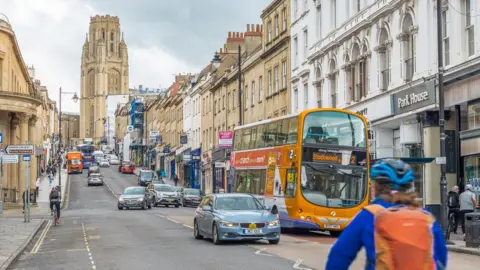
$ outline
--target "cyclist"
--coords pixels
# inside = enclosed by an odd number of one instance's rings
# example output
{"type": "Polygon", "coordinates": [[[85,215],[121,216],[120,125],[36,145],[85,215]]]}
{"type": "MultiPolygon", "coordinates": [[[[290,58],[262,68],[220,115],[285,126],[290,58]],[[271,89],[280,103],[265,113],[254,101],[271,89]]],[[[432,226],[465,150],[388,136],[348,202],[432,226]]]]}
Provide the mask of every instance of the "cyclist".
{"type": "Polygon", "coordinates": [[[459,213],[460,204],[459,197],[459,187],[457,186],[453,186],[455,187],[452,187],[448,194],[448,200],[449,214],[448,213],[449,221],[450,223],[450,216],[453,215],[454,219],[454,224],[449,224],[452,226],[451,231],[456,234],[457,232],[459,213]]]}
{"type": "Polygon", "coordinates": [[[59,187],[58,186],[53,188],[52,189],[49,196],[50,204],[51,215],[53,215],[54,211],[53,206],[55,205],[57,213],[57,221],[56,219],[57,224],[59,224],[60,218],[60,206],[61,196],[59,191],[59,187]]]}
{"type": "Polygon", "coordinates": [[[408,193],[414,180],[414,172],[409,165],[400,160],[384,159],[375,163],[371,169],[370,177],[373,182],[376,199],[371,204],[360,211],[342,233],[331,249],[326,264],[326,270],[347,270],[363,246],[366,251],[367,262],[365,266],[366,270],[383,269],[446,269],[447,257],[447,249],[442,230],[431,214],[420,208],[414,194],[408,193]],[[431,255],[431,260],[424,260],[431,255]],[[375,256],[380,253],[383,256],[375,256]]]}

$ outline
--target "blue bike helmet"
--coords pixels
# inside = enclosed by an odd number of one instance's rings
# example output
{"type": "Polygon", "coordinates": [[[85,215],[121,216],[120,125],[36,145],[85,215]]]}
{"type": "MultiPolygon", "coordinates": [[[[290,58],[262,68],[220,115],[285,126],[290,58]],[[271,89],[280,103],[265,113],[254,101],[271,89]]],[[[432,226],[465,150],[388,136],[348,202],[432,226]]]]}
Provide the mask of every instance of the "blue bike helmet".
{"type": "Polygon", "coordinates": [[[409,183],[415,181],[414,172],[410,166],[406,163],[400,160],[388,159],[381,159],[374,164],[371,169],[370,174],[370,178],[373,180],[379,179],[377,180],[383,179],[388,181],[393,184],[393,189],[398,190],[402,186],[409,183]]]}

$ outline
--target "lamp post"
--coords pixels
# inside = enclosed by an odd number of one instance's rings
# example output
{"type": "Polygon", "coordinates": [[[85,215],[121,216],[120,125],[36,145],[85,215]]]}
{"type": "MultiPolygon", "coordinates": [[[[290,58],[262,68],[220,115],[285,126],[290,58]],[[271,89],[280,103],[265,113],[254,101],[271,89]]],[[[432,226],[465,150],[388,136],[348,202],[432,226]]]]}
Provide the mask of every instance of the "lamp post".
{"type": "MultiPolygon", "coordinates": [[[[243,124],[243,120],[242,99],[242,79],[241,70],[242,72],[241,65],[241,60],[242,62],[241,55],[241,45],[239,45],[238,48],[238,64],[237,62],[238,67],[238,71],[237,75],[238,81],[238,94],[239,114],[239,122],[238,126],[240,126],[243,124]]],[[[222,61],[217,52],[216,52],[211,62],[214,65],[215,69],[219,67],[222,61]]]]}
{"type": "MultiPolygon", "coordinates": [[[[59,91],[59,136],[60,147],[61,149],[62,139],[62,113],[61,100],[62,94],[71,94],[73,95],[72,99],[74,103],[77,103],[79,99],[76,93],[77,92],[62,92],[62,88],[60,86],[59,91]]],[[[62,165],[60,161],[59,167],[60,165],[60,169],[58,175],[59,178],[58,185],[60,188],[60,193],[61,191],[61,169],[62,165]]],[[[61,161],[61,159],[59,156],[59,160],[61,161]]]]}

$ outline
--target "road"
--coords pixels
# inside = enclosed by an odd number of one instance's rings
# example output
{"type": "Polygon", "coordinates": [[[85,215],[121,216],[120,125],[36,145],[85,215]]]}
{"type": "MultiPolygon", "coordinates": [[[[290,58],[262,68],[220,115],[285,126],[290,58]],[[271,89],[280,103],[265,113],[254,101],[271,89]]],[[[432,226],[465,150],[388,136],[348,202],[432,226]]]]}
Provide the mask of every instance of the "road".
{"type": "MultiPolygon", "coordinates": [[[[240,244],[228,244],[224,246],[215,246],[211,242],[195,240],[191,229],[179,223],[173,222],[165,217],[170,211],[174,211],[180,215],[191,216],[191,209],[159,208],[152,210],[142,210],[120,211],[115,208],[117,200],[108,187],[87,187],[85,175],[72,175],[68,209],[62,213],[61,226],[46,226],[45,230],[37,236],[30,248],[20,258],[13,269],[145,269],[153,268],[172,269],[293,269],[294,262],[275,256],[262,256],[255,254],[256,249],[240,244]]],[[[112,190],[117,193],[125,188],[136,184],[136,176],[119,174],[116,167],[101,169],[112,190]]]]}
{"type": "MultiPolygon", "coordinates": [[[[56,227],[48,226],[37,237],[15,265],[13,269],[133,269],[146,269],[152,267],[167,269],[323,269],[328,252],[335,239],[328,236],[311,234],[303,235],[283,235],[279,245],[271,245],[259,243],[214,245],[209,240],[193,240],[192,227],[194,208],[157,207],[151,210],[116,210],[116,195],[127,187],[136,185],[136,177],[132,175],[123,175],[118,172],[116,167],[102,168],[102,172],[108,185],[101,187],[86,187],[86,175],[72,175],[68,209],[62,213],[62,224],[56,227]]],[[[454,269],[477,269],[480,264],[480,257],[449,253],[449,265],[454,269]]],[[[365,259],[362,251],[350,269],[363,269],[365,259]]]]}

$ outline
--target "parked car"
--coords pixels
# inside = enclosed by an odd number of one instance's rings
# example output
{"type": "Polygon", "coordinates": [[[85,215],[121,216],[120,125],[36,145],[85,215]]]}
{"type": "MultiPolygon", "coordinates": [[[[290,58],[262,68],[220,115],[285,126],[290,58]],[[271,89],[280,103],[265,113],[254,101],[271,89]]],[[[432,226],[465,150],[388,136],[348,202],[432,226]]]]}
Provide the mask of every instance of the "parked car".
{"type": "Polygon", "coordinates": [[[185,188],[182,193],[181,199],[182,205],[183,206],[190,206],[197,207],[200,203],[202,199],[202,195],[200,190],[198,189],[189,188],[185,188]]]}
{"type": "Polygon", "coordinates": [[[126,173],[133,174],[135,169],[135,164],[131,162],[126,162],[121,164],[123,165],[120,168],[120,172],[122,173],[126,173]]]}
{"type": "Polygon", "coordinates": [[[140,208],[144,210],[147,209],[151,209],[154,204],[153,197],[151,193],[144,187],[140,187],[136,186],[134,187],[129,187],[125,189],[123,193],[119,196],[117,205],[119,210],[134,208],[140,208]]]}
{"type": "Polygon", "coordinates": [[[94,162],[90,163],[90,165],[88,169],[88,176],[93,173],[100,173],[100,168],[98,163],[97,162],[94,162]]]}
{"type": "Polygon", "coordinates": [[[171,185],[165,184],[150,184],[148,189],[156,191],[155,192],[155,206],[159,205],[163,205],[167,207],[170,205],[174,205],[177,209],[181,204],[180,199],[181,197],[179,193],[175,191],[175,190],[171,185]]]}
{"type": "Polygon", "coordinates": [[[147,186],[153,181],[157,179],[157,177],[156,173],[150,170],[143,169],[139,171],[138,179],[137,181],[138,185],[143,186],[147,186]]]}
{"type": "Polygon", "coordinates": [[[197,209],[194,219],[194,239],[212,238],[215,245],[219,245],[224,241],[261,240],[267,240],[271,244],[278,244],[280,240],[280,224],[278,214],[278,210],[276,206],[271,209],[267,208],[256,198],[252,195],[248,194],[234,193],[224,193],[220,194],[213,194],[205,196],[197,209]]]}
{"type": "Polygon", "coordinates": [[[113,155],[110,155],[109,157],[109,161],[110,165],[118,165],[120,162],[117,156],[113,155]]]}
{"type": "Polygon", "coordinates": [[[121,172],[122,166],[125,164],[123,163],[127,163],[127,161],[121,161],[119,168],[118,166],[118,171],[121,172]]]}
{"type": "Polygon", "coordinates": [[[87,184],[88,186],[97,185],[103,186],[104,184],[103,176],[101,174],[97,173],[92,173],[88,176],[87,180],[87,184]]]}
{"type": "Polygon", "coordinates": [[[110,164],[107,159],[100,159],[99,162],[99,166],[102,167],[109,167],[110,165],[110,164]]]}

